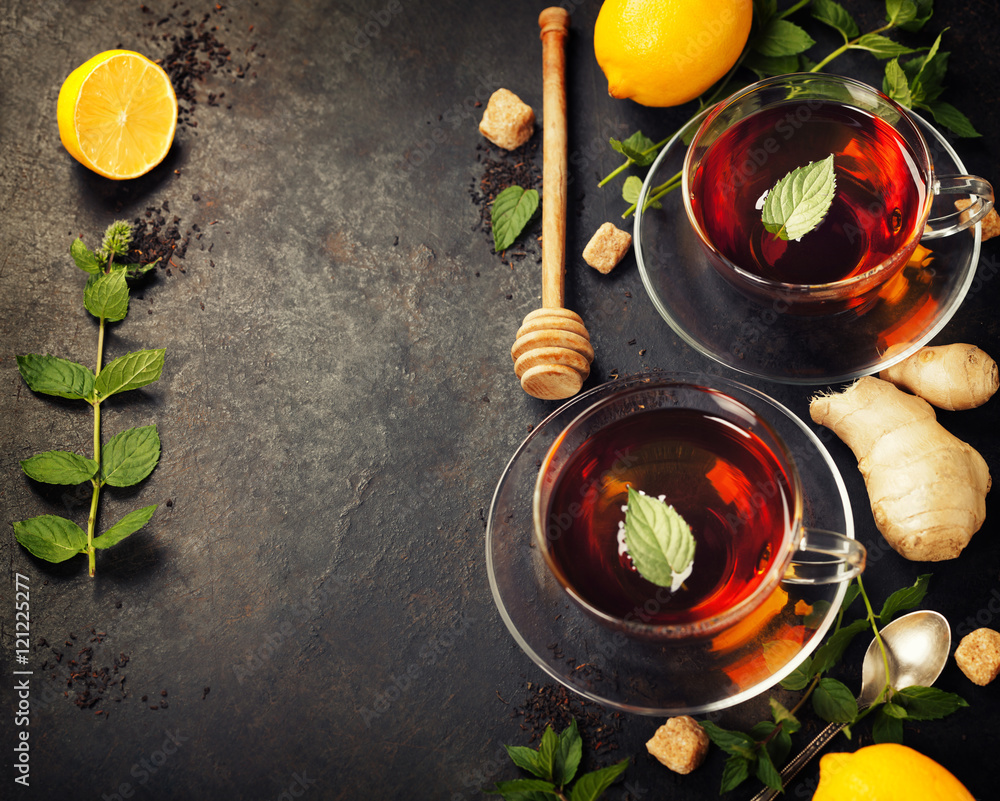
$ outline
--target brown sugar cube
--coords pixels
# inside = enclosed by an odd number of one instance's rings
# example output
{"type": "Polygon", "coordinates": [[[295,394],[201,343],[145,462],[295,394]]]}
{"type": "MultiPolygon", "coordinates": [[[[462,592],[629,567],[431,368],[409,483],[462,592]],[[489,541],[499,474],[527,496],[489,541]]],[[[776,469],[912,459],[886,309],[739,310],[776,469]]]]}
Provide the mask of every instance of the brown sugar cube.
{"type": "Polygon", "coordinates": [[[632,239],[630,234],[615,227],[612,223],[605,222],[595,233],[583,251],[583,257],[587,264],[604,274],[608,273],[618,264],[628,251],[631,245],[632,239]]]}
{"type": "MultiPolygon", "coordinates": [[[[1000,235],[1000,215],[998,215],[996,207],[993,207],[981,221],[981,240],[985,241],[996,236],[1000,235]]],[[[960,210],[964,210],[968,208],[972,205],[973,201],[967,198],[964,198],[959,200],[955,201],[955,206],[960,210]]],[[[962,214],[963,223],[967,218],[967,214],[962,214]]]]}
{"type": "Polygon", "coordinates": [[[488,139],[499,147],[509,150],[513,150],[525,144],[531,137],[534,131],[535,115],[531,107],[524,103],[518,96],[506,89],[501,88],[492,93],[479,126],[480,132],[488,139]]]}
{"type": "Polygon", "coordinates": [[[963,637],[955,653],[955,661],[964,674],[974,683],[981,686],[987,685],[995,679],[1000,671],[1000,633],[988,628],[980,628],[963,637]]]}
{"type": "Polygon", "coordinates": [[[649,753],[669,769],[679,774],[688,774],[702,763],[707,753],[710,741],[703,728],[691,716],[680,716],[669,719],[657,729],[652,739],[645,744],[649,753]]]}

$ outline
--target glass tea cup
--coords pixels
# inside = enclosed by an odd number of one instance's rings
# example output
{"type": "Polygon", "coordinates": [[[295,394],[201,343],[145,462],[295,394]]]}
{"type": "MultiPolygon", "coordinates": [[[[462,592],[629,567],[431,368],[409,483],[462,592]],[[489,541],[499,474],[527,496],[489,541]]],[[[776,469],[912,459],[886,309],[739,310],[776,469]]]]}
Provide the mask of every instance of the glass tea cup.
{"type": "Polygon", "coordinates": [[[920,241],[954,234],[979,222],[992,209],[994,197],[990,182],[973,175],[936,175],[928,145],[911,115],[883,93],[861,82],[834,75],[802,73],[766,79],[733,94],[710,111],[696,132],[687,151],[682,172],[683,198],[688,218],[714,268],[744,295],[782,311],[803,314],[831,313],[864,306],[907,263],[920,241]],[[761,219],[766,194],[789,172],[832,155],[836,182],[833,200],[821,222],[798,239],[787,240],[767,230],[761,219]],[[937,196],[969,199],[970,206],[930,219],[932,204],[937,196]]]}
{"type": "Polygon", "coordinates": [[[582,412],[557,437],[543,460],[533,494],[534,539],[560,588],[590,616],[617,631],[647,639],[666,640],[747,636],[745,621],[785,584],[823,584],[848,581],[864,569],[865,547],[849,536],[803,525],[803,493],[797,463],[775,430],[755,409],[775,404],[763,394],[734,382],[675,374],[607,396],[582,412]],[[620,532],[629,487],[672,504],[690,526],[696,542],[693,570],[676,592],[648,581],[634,568],[620,532]]]}

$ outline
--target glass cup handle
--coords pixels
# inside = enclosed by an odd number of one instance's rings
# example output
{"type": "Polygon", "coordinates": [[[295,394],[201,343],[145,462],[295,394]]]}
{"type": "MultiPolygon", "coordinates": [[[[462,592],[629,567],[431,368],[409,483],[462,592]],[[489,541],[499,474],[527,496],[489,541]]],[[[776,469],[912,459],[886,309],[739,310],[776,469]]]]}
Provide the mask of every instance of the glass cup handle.
{"type": "Polygon", "coordinates": [[[810,585],[836,583],[851,580],[863,571],[866,560],[866,550],[863,544],[840,533],[811,528],[803,528],[800,544],[782,579],[785,583],[810,585]],[[805,554],[812,558],[802,558],[805,554]]]}
{"type": "Polygon", "coordinates": [[[970,227],[980,221],[994,207],[994,192],[990,183],[980,177],[969,175],[936,176],[933,186],[934,195],[961,195],[972,198],[971,205],[967,208],[928,220],[922,237],[922,241],[947,236],[970,227]]]}

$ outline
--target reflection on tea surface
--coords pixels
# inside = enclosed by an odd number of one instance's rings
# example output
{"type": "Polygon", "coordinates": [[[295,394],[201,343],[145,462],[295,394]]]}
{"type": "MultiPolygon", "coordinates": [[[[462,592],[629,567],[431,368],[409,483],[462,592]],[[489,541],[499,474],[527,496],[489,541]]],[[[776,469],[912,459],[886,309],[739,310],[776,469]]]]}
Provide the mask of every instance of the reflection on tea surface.
{"type": "MultiPolygon", "coordinates": [[[[926,199],[926,176],[922,175],[911,148],[887,122],[862,110],[831,101],[812,100],[807,103],[785,103],[753,113],[730,127],[709,147],[692,182],[692,206],[696,219],[715,248],[735,265],[764,279],[795,284],[824,284],[863,274],[898,252],[912,236],[926,199]],[[764,229],[760,208],[762,198],[780,179],[793,170],[826,158],[833,153],[837,185],[833,203],[822,222],[798,241],[781,239],[764,229]]],[[[897,256],[905,263],[908,251],[897,256]]]]}
{"type": "Polygon", "coordinates": [[[789,481],[774,453],[756,436],[711,413],[669,407],[637,413],[603,427],[577,448],[558,476],[546,514],[546,541],[555,570],[566,584],[591,606],[616,619],[654,624],[681,625],[707,620],[729,609],[752,593],[768,570],[772,556],[781,554],[793,507],[789,481]],[[629,485],[654,497],[665,496],[689,524],[697,541],[693,573],[676,593],[648,582],[635,570],[628,555],[619,552],[617,534],[629,485]]]}

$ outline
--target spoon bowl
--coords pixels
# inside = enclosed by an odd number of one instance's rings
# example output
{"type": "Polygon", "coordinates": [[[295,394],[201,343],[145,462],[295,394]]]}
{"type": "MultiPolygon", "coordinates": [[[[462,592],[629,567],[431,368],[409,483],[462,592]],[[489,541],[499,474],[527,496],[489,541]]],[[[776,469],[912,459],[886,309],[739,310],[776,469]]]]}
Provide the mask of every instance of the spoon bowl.
{"type": "Polygon", "coordinates": [[[886,660],[892,685],[897,690],[912,686],[931,686],[938,678],[948,660],[951,640],[950,626],[944,616],[932,610],[920,610],[901,616],[879,631],[886,650],[886,659],[882,654],[878,639],[873,639],[866,653],[862,668],[862,687],[858,706],[869,706],[877,700],[886,684],[886,660]]]}

